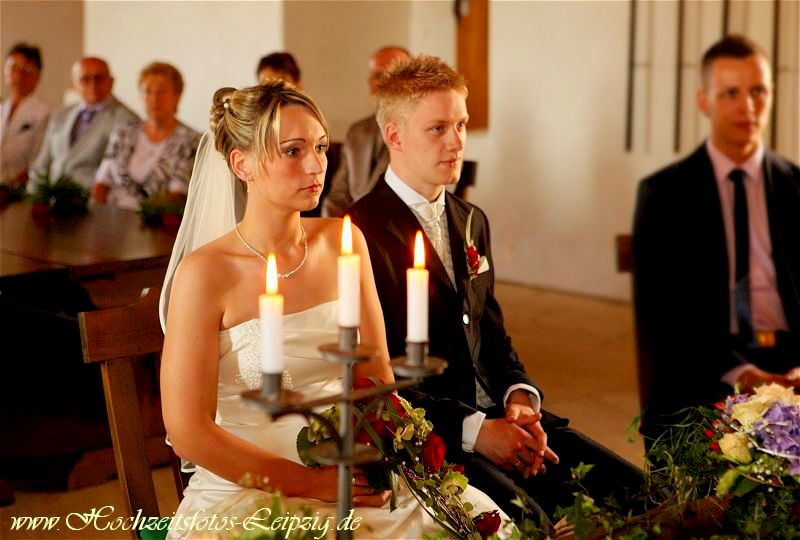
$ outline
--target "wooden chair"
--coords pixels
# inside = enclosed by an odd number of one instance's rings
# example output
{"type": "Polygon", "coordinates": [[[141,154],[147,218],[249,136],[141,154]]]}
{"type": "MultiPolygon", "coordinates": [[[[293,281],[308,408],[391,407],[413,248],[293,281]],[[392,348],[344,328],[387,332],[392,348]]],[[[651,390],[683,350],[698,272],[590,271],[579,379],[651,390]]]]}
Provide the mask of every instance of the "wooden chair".
{"type": "MultiPolygon", "coordinates": [[[[172,455],[173,469],[180,500],[185,485],[174,465],[177,459],[166,444],[162,432],[147,438],[144,430],[137,389],[134,364],[158,356],[162,350],[164,338],[158,319],[159,288],[149,288],[140,299],[131,305],[96,311],[78,313],[84,362],[100,364],[107,410],[117,471],[129,513],[132,517],[140,508],[143,516],[160,516],[150,465],[154,460],[166,463],[172,455]]],[[[160,404],[156,412],[160,422],[160,404]]]]}
{"type": "MultiPolygon", "coordinates": [[[[637,364],[637,376],[640,405],[643,409],[648,402],[649,392],[653,382],[655,372],[653,359],[642,347],[639,334],[636,314],[634,309],[634,319],[636,346],[637,364]]],[[[621,273],[632,273],[633,269],[632,246],[632,236],[629,234],[622,234],[615,237],[616,259],[617,271],[621,273]]]]}
{"type": "Polygon", "coordinates": [[[467,189],[475,185],[476,181],[477,167],[477,162],[475,161],[466,160],[463,163],[461,174],[455,189],[455,195],[465,200],[467,199],[467,189]]]}

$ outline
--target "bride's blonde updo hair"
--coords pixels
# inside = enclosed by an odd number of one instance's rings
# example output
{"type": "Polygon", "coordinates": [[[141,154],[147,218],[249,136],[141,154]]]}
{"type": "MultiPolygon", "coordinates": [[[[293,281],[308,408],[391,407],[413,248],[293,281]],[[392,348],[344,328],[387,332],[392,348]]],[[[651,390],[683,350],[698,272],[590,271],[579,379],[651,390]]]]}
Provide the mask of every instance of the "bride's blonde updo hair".
{"type": "Polygon", "coordinates": [[[283,106],[292,105],[299,105],[307,107],[321,124],[326,135],[329,136],[328,126],[321,111],[316,103],[310,96],[283,80],[269,80],[263,84],[238,90],[231,87],[221,88],[214,93],[211,111],[210,128],[215,137],[215,147],[225,158],[230,169],[229,159],[231,151],[235,149],[256,155],[262,163],[271,153],[272,148],[279,153],[280,111],[283,106]]]}

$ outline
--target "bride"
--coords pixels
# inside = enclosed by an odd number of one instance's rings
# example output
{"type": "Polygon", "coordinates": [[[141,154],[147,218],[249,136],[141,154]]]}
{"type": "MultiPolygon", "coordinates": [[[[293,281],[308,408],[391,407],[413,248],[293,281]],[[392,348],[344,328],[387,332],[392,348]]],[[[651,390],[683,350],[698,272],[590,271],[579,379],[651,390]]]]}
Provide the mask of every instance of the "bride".
{"type": "MultiPolygon", "coordinates": [[[[337,340],[336,312],[337,296],[336,262],[340,243],[341,219],[301,218],[300,212],[314,208],[319,203],[327,162],[328,128],[320,109],[308,95],[281,80],[243,89],[223,88],[214,93],[210,128],[201,141],[184,217],[167,273],[161,303],[162,324],[166,325],[161,384],[164,422],[174,451],[197,467],[178,510],[171,536],[187,535],[191,516],[217,511],[248,492],[237,484],[245,475],[263,480],[265,489],[281,492],[289,504],[334,516],[337,491],[336,467],[307,468],[300,462],[294,443],[304,420],[292,415],[273,421],[244,405],[238,394],[260,386],[260,337],[257,298],[265,289],[265,259],[267,252],[275,252],[280,276],[279,291],[284,297],[284,385],[307,396],[331,395],[341,389],[340,366],[323,361],[316,347],[337,340]]],[[[398,508],[389,515],[389,493],[371,490],[362,471],[355,470],[353,494],[356,512],[364,526],[353,531],[356,537],[385,538],[418,538],[439,530],[408,489],[400,490],[398,508]]],[[[382,316],[364,238],[356,228],[353,249],[362,257],[360,339],[381,351],[373,361],[355,367],[354,379],[371,376],[392,382],[382,316]]],[[[471,487],[463,496],[480,511],[497,509],[489,498],[471,487]]]]}

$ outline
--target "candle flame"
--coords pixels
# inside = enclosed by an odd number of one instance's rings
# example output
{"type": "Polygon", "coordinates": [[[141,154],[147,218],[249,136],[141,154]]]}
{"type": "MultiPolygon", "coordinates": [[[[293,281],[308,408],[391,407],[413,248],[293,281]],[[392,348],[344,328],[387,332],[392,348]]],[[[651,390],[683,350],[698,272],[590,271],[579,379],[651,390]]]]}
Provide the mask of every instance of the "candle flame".
{"type": "Polygon", "coordinates": [[[414,268],[419,269],[425,269],[425,252],[422,231],[417,231],[415,239],[414,256],[414,268]]]}
{"type": "Polygon", "coordinates": [[[274,253],[269,253],[267,261],[266,286],[266,290],[267,294],[272,295],[276,294],[278,290],[278,282],[276,258],[274,253]]]}
{"type": "Polygon", "coordinates": [[[351,219],[349,215],[344,216],[342,231],[341,250],[342,255],[349,255],[353,253],[352,228],[351,223],[351,219]]]}

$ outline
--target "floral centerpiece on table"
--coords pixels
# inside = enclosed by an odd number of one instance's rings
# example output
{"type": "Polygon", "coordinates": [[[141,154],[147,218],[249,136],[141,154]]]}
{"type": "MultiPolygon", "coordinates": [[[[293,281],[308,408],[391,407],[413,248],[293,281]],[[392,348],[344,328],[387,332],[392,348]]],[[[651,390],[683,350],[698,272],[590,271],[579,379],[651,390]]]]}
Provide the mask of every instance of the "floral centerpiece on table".
{"type": "Polygon", "coordinates": [[[0,184],[0,209],[4,208],[12,203],[23,199],[25,195],[25,188],[24,184],[20,185],[4,184],[0,184]]]}
{"type": "Polygon", "coordinates": [[[167,197],[160,195],[143,198],[138,211],[143,223],[148,226],[155,227],[163,227],[169,230],[177,230],[179,226],[184,212],[185,204],[185,200],[167,197]]]}
{"type": "MultiPolygon", "coordinates": [[[[448,463],[445,459],[446,449],[442,439],[434,433],[432,423],[426,419],[424,409],[412,407],[408,401],[393,394],[354,403],[352,421],[355,425],[355,442],[374,446],[383,456],[379,462],[365,467],[368,480],[375,490],[392,490],[391,509],[396,508],[396,489],[393,472],[402,479],[433,518],[454,538],[487,538],[496,533],[500,525],[499,512],[485,512],[473,518],[469,516],[473,508],[471,504],[462,500],[460,496],[467,487],[468,481],[461,465],[448,463]]],[[[310,454],[309,449],[334,439],[330,429],[338,429],[341,421],[339,408],[335,405],[320,414],[328,423],[315,420],[299,432],[297,439],[298,454],[307,467],[320,467],[310,454]]],[[[376,378],[363,378],[355,382],[354,389],[369,388],[383,383],[376,378]]]]}
{"type": "Polygon", "coordinates": [[[62,176],[52,183],[47,175],[40,177],[35,186],[33,197],[32,213],[36,216],[45,215],[49,213],[64,215],[86,212],[88,204],[89,192],[84,186],[67,176],[62,176]]]}

